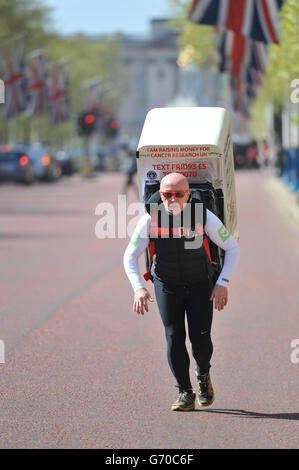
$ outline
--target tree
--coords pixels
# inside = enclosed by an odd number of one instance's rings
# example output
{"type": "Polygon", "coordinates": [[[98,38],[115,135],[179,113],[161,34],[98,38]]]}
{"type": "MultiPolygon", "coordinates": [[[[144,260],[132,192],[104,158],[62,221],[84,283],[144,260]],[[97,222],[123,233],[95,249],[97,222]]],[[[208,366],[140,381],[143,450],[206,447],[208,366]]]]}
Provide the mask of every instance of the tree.
{"type": "Polygon", "coordinates": [[[52,9],[46,6],[39,0],[0,0],[0,9],[1,13],[0,18],[0,44],[11,39],[18,34],[23,33],[26,35],[26,51],[28,52],[36,47],[40,48],[45,46],[50,38],[55,36],[55,34],[51,29],[53,24],[51,16],[52,9]]]}
{"type": "MultiPolygon", "coordinates": [[[[47,7],[39,0],[0,0],[0,45],[13,40],[16,35],[24,33],[25,49],[26,54],[36,49],[44,49],[50,65],[56,63],[62,58],[67,58],[67,69],[69,74],[71,111],[72,113],[71,120],[53,127],[50,126],[48,116],[43,115],[38,120],[40,136],[43,141],[55,142],[59,145],[76,134],[76,116],[83,108],[82,91],[82,83],[96,76],[100,77],[104,94],[104,98],[113,112],[117,109],[125,89],[121,66],[119,42],[117,36],[93,38],[80,34],[69,36],[61,36],[53,30],[53,22],[51,16],[51,9],[47,7]],[[113,93],[108,91],[113,89],[113,93]]],[[[32,118],[23,113],[17,116],[18,128],[18,140],[23,141],[28,141],[30,137],[30,130],[32,118]]],[[[1,115],[0,140],[4,142],[8,139],[8,122],[1,115]]]]}
{"type": "MultiPolygon", "coordinates": [[[[266,73],[259,93],[257,98],[253,104],[252,111],[251,127],[255,137],[259,139],[265,137],[265,111],[266,105],[269,101],[273,103],[275,112],[280,109],[285,99],[289,97],[292,91],[291,82],[295,79],[299,79],[299,45],[298,41],[299,29],[299,4],[298,0],[285,0],[280,13],[281,19],[281,39],[280,44],[270,44],[267,46],[268,54],[268,63],[266,73]]],[[[178,30],[180,34],[180,48],[179,61],[182,67],[191,63],[200,66],[210,63],[212,65],[214,58],[214,27],[194,24],[187,19],[189,10],[191,5],[191,0],[169,0],[175,19],[171,22],[178,30]]]]}
{"type": "Polygon", "coordinates": [[[268,64],[262,87],[259,95],[253,106],[253,110],[252,129],[255,136],[260,138],[264,137],[265,129],[265,108],[268,101],[273,102],[275,112],[279,112],[284,101],[288,101],[292,91],[291,84],[293,80],[299,78],[299,46],[298,42],[299,28],[299,4],[297,0],[285,0],[281,12],[281,39],[280,44],[270,44],[268,47],[268,64]]]}
{"type": "Polygon", "coordinates": [[[202,66],[213,62],[214,54],[214,48],[213,44],[214,34],[213,30],[210,26],[194,24],[188,18],[188,13],[191,4],[190,0],[168,0],[171,8],[174,19],[169,21],[170,25],[179,32],[179,55],[178,62],[179,66],[183,67],[187,66],[191,63],[198,66],[202,66]]]}
{"type": "Polygon", "coordinates": [[[113,36],[102,37],[99,39],[94,39],[82,34],[78,34],[70,37],[57,37],[50,40],[47,48],[49,61],[54,63],[63,57],[67,57],[67,67],[69,75],[71,111],[72,120],[49,129],[45,122],[42,127],[42,135],[58,143],[62,142],[65,138],[69,139],[76,134],[76,116],[83,110],[83,93],[82,84],[86,81],[96,76],[100,77],[103,94],[103,99],[108,102],[113,112],[117,110],[125,90],[120,59],[120,47],[117,37],[113,36]],[[113,88],[113,94],[109,95],[109,89],[113,88]]]}

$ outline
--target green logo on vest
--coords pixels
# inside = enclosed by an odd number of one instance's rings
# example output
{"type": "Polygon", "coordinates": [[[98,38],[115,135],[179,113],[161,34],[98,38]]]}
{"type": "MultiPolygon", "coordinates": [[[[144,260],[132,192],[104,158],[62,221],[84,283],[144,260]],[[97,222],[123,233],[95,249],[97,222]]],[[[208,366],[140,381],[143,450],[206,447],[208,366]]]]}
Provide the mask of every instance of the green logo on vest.
{"type": "Polygon", "coordinates": [[[227,229],[226,229],[224,225],[222,225],[218,231],[218,233],[223,242],[227,240],[230,236],[231,235],[227,229]]]}
{"type": "Polygon", "coordinates": [[[135,230],[133,234],[130,242],[136,247],[140,237],[140,234],[135,230]]]}

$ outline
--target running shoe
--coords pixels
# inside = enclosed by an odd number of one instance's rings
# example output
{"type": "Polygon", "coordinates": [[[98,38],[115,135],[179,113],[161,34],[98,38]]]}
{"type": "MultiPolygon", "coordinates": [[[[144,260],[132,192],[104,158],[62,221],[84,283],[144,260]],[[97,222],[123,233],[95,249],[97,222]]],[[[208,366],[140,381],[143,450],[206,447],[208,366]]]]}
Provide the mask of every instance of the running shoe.
{"type": "Polygon", "coordinates": [[[171,410],[176,411],[191,411],[195,409],[195,402],[196,394],[192,391],[181,391],[178,398],[175,403],[172,404],[171,410]]]}
{"type": "Polygon", "coordinates": [[[198,404],[201,406],[210,406],[213,402],[215,398],[215,396],[211,380],[210,373],[206,373],[206,374],[198,376],[197,378],[198,382],[198,404]]]}

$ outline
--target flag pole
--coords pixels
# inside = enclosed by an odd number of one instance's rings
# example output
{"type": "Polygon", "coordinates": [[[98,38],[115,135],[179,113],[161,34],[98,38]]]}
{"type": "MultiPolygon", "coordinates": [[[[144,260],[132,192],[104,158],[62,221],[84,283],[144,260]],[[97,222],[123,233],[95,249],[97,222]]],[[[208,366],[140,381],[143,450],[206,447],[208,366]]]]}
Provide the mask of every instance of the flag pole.
{"type": "Polygon", "coordinates": [[[39,127],[38,116],[34,115],[31,119],[31,129],[30,136],[31,144],[35,144],[40,142],[39,135],[39,127]]]}
{"type": "Polygon", "coordinates": [[[17,119],[14,117],[9,120],[9,144],[12,145],[16,144],[17,142],[17,119]]]}

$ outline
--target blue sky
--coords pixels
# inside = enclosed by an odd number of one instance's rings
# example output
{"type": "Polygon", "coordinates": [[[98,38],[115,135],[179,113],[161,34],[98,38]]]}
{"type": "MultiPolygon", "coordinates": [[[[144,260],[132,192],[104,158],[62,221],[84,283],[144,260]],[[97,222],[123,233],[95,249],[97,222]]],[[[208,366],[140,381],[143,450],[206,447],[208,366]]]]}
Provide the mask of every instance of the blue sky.
{"type": "Polygon", "coordinates": [[[53,15],[55,29],[59,30],[63,34],[82,32],[91,34],[112,33],[119,31],[126,33],[143,34],[148,32],[150,19],[154,17],[171,17],[168,0],[43,0],[43,3],[54,8],[53,15]]]}

